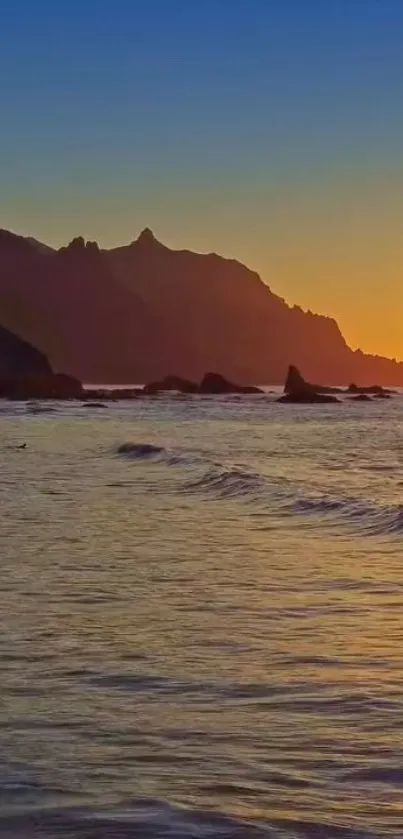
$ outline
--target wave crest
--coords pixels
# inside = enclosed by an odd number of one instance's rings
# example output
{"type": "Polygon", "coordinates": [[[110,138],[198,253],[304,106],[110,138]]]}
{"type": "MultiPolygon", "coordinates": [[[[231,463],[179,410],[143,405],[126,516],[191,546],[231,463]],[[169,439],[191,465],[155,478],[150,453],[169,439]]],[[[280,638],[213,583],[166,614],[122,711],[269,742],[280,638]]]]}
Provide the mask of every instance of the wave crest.
{"type": "Polygon", "coordinates": [[[363,497],[340,496],[323,493],[313,494],[309,486],[301,492],[301,485],[287,479],[281,481],[276,475],[272,480],[258,472],[248,470],[244,466],[214,462],[205,452],[194,450],[168,450],[162,446],[149,443],[126,442],[118,446],[117,453],[131,460],[157,460],[169,467],[175,467],[179,470],[175,480],[175,490],[178,494],[195,495],[213,499],[238,499],[258,506],[262,511],[256,515],[270,515],[270,511],[285,516],[311,517],[313,523],[319,527],[331,525],[347,527],[361,535],[386,536],[403,534],[403,504],[371,501],[363,497]]]}
{"type": "Polygon", "coordinates": [[[343,522],[355,526],[363,533],[376,536],[399,534],[403,533],[403,504],[394,504],[388,505],[384,504],[374,505],[364,499],[350,498],[333,498],[326,496],[318,496],[316,497],[298,498],[287,505],[288,509],[293,513],[309,515],[311,514],[328,518],[332,518],[339,523],[343,522]]]}
{"type": "Polygon", "coordinates": [[[187,482],[184,488],[186,492],[200,493],[225,498],[240,496],[254,496],[262,487],[264,481],[262,477],[257,474],[238,467],[227,468],[223,467],[219,468],[211,468],[198,479],[187,482]]]}

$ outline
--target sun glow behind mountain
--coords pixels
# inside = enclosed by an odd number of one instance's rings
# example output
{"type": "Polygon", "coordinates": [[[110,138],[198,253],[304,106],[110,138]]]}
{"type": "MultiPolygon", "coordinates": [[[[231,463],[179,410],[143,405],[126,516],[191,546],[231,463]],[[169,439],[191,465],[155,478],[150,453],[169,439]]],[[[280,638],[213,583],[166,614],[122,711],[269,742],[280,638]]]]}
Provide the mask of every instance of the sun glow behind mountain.
{"type": "Polygon", "coordinates": [[[0,35],[0,73],[7,82],[0,94],[2,117],[0,148],[3,162],[0,225],[58,246],[80,233],[106,247],[132,240],[147,221],[168,245],[233,256],[253,268],[285,299],[336,317],[350,345],[403,358],[401,327],[403,312],[401,226],[403,207],[401,152],[403,137],[401,40],[403,33],[403,8],[393,0],[283,1],[242,3],[206,1],[202,4],[157,0],[152,5],[124,2],[57,5],[43,0],[34,5],[24,0],[14,10],[10,5],[3,14],[0,35]]]}

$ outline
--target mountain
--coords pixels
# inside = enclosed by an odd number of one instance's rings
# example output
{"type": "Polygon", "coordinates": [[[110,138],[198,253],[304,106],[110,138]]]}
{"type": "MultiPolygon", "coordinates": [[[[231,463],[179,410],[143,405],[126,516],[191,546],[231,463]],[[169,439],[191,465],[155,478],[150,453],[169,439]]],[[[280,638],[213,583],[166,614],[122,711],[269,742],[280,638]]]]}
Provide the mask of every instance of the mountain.
{"type": "Polygon", "coordinates": [[[0,323],[43,349],[54,368],[66,370],[85,381],[118,383],[143,382],[173,373],[191,379],[200,379],[206,370],[217,370],[230,379],[246,384],[283,382],[290,362],[300,365],[309,379],[335,385],[356,381],[361,384],[383,383],[403,386],[403,363],[350,350],[335,320],[290,306],[261,281],[259,276],[240,263],[214,254],[198,254],[185,250],[173,251],[158,241],[147,227],[137,240],[126,246],[106,251],[80,237],[58,250],[6,231],[0,231],[0,323]]]}
{"type": "Polygon", "coordinates": [[[0,326],[0,380],[11,379],[34,374],[46,375],[51,374],[51,368],[46,356],[30,344],[8,330],[0,326]]]}
{"type": "Polygon", "coordinates": [[[51,360],[54,369],[67,371],[84,381],[103,382],[133,382],[139,377],[148,379],[156,376],[160,369],[161,358],[166,360],[167,366],[175,365],[178,342],[168,334],[166,327],[139,296],[116,279],[105,256],[95,244],[79,238],[57,251],[46,252],[35,243],[4,231],[0,231],[0,322],[42,348],[51,360]]]}

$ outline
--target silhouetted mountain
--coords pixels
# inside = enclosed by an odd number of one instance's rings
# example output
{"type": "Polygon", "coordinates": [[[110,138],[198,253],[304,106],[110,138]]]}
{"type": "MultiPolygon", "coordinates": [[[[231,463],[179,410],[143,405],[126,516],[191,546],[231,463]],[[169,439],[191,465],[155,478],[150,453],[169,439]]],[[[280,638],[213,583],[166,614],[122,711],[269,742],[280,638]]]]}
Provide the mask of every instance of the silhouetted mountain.
{"type": "Polygon", "coordinates": [[[27,239],[26,240],[42,253],[49,253],[47,254],[54,252],[54,249],[47,245],[39,241],[32,237],[27,237],[27,239]]]}
{"type": "Polygon", "coordinates": [[[347,345],[335,320],[288,305],[262,282],[258,275],[238,262],[212,254],[201,255],[184,250],[174,252],[158,241],[147,227],[136,241],[127,246],[105,251],[80,237],[57,251],[33,240],[0,230],[0,322],[45,351],[55,368],[66,370],[86,381],[103,382],[142,382],[162,378],[171,374],[198,381],[206,370],[217,370],[230,380],[246,384],[283,382],[290,362],[301,365],[310,380],[336,384],[354,381],[360,384],[383,383],[403,385],[403,364],[388,359],[352,351],[347,345]]]}
{"type": "Polygon", "coordinates": [[[165,326],[136,293],[130,290],[115,277],[107,259],[96,244],[77,238],[66,247],[46,253],[24,238],[0,230],[0,321],[44,349],[56,369],[68,371],[82,380],[98,382],[128,382],[154,378],[161,373],[161,364],[169,370],[177,362],[177,348],[180,344],[180,337],[170,336],[165,326]]]}

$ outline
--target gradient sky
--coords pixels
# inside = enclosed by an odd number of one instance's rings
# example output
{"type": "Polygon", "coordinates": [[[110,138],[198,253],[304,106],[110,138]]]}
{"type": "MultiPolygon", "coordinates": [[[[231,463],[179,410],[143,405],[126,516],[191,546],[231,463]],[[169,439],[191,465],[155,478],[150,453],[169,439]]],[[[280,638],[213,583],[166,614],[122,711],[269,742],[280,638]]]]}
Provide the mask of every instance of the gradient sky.
{"type": "Polygon", "coordinates": [[[109,0],[36,0],[3,0],[0,29],[0,226],[59,245],[79,234],[108,246],[133,240],[147,224],[165,244],[234,256],[258,271],[270,286],[290,302],[335,316],[351,346],[403,358],[403,236],[403,0],[109,0]]]}

